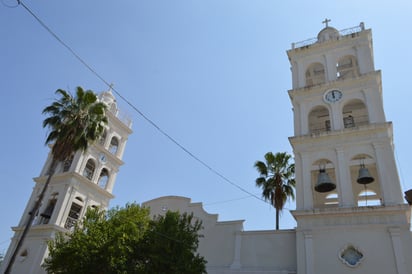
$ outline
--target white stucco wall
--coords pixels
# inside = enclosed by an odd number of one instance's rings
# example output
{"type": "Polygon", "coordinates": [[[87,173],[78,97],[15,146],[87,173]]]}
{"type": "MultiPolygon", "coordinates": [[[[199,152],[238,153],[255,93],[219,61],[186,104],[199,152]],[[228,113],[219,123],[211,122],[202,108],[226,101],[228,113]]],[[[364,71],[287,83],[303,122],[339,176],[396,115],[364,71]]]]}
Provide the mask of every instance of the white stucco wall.
{"type": "Polygon", "coordinates": [[[201,203],[191,203],[190,199],[184,197],[172,196],[168,196],[159,198],[143,203],[143,207],[149,207],[152,215],[164,214],[167,210],[192,213],[203,222],[203,230],[200,232],[204,237],[200,239],[198,253],[207,259],[207,270],[209,274],[241,273],[280,274],[296,273],[296,237],[295,230],[243,231],[243,220],[227,221],[218,221],[218,214],[208,214],[203,208],[201,203]]]}

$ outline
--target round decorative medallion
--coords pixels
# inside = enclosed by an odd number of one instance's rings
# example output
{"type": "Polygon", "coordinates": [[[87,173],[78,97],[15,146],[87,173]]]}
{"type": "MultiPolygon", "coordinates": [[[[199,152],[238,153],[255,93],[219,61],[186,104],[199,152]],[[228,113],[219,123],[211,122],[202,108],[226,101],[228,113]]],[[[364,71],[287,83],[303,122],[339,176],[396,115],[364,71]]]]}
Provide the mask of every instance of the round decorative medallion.
{"type": "Polygon", "coordinates": [[[362,252],[357,248],[350,244],[346,246],[339,252],[339,259],[345,264],[350,267],[357,267],[361,262],[364,258],[364,256],[362,252]]]}

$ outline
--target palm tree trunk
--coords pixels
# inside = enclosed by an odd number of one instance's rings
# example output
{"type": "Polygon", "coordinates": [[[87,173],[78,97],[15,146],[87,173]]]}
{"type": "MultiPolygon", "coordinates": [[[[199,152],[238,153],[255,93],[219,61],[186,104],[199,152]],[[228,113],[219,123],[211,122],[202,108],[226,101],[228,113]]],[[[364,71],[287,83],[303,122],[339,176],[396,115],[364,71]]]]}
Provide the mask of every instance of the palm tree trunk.
{"type": "Polygon", "coordinates": [[[279,209],[276,209],[276,230],[279,230],[279,209]]]}
{"type": "Polygon", "coordinates": [[[36,215],[36,214],[40,207],[45,193],[47,189],[52,177],[54,174],[55,169],[57,165],[57,161],[53,159],[50,170],[50,173],[42,190],[32,209],[29,214],[29,218],[25,226],[20,238],[17,243],[16,247],[9,260],[6,268],[4,272],[4,274],[8,274],[10,273],[15,260],[18,253],[24,241],[29,230],[36,215]]]}

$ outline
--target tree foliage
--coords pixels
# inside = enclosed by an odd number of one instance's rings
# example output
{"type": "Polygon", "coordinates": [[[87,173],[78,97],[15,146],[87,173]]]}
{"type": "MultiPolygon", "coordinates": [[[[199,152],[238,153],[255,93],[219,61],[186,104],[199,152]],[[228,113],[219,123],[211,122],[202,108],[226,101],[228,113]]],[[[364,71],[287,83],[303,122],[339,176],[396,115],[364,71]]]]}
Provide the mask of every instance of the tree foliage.
{"type": "Polygon", "coordinates": [[[172,273],[199,274],[206,273],[205,264],[207,263],[203,257],[196,253],[198,248],[199,240],[198,232],[202,227],[200,220],[194,220],[193,214],[173,212],[168,211],[165,216],[158,216],[155,220],[151,221],[149,230],[147,231],[143,246],[144,246],[144,251],[148,256],[145,265],[145,269],[144,273],[172,273]]]}
{"type": "Polygon", "coordinates": [[[90,90],[84,90],[80,87],[76,87],[76,96],[73,96],[65,90],[59,89],[55,92],[61,97],[43,109],[43,114],[48,116],[43,122],[43,127],[48,127],[50,131],[46,139],[46,144],[53,144],[52,150],[53,160],[62,161],[66,160],[75,152],[79,150],[84,151],[88,148],[89,143],[98,139],[102,134],[104,130],[104,126],[107,122],[107,118],[105,115],[106,106],[103,102],[99,102],[94,92],[90,90]]]}
{"type": "Polygon", "coordinates": [[[292,156],[284,152],[279,152],[275,154],[269,152],[264,155],[265,161],[256,161],[254,165],[260,175],[255,181],[256,185],[257,186],[262,188],[262,197],[267,201],[269,201],[276,211],[276,229],[279,230],[279,214],[283,209],[288,198],[294,199],[295,177],[295,167],[294,163],[290,163],[292,156]]]}
{"type": "Polygon", "coordinates": [[[75,226],[74,231],[69,234],[58,234],[54,240],[49,243],[49,256],[43,264],[48,273],[72,274],[76,273],[117,274],[182,273],[205,273],[205,260],[196,253],[199,237],[198,232],[201,228],[201,222],[193,220],[193,215],[181,214],[174,212],[167,212],[165,216],[150,219],[148,209],[142,208],[136,204],[128,204],[123,208],[115,208],[105,212],[94,209],[89,209],[82,222],[75,226]]]}

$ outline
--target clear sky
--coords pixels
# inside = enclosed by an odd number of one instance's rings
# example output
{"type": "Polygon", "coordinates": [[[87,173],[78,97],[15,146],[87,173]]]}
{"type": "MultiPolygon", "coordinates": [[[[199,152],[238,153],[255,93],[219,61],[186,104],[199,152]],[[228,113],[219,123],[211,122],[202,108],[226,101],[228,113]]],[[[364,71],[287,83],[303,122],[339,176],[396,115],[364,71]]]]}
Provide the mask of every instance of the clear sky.
{"type": "MultiPolygon", "coordinates": [[[[286,54],[292,43],[315,37],[324,26],[321,22],[326,18],[331,18],[330,26],[341,29],[357,26],[362,21],[373,33],[375,68],[382,70],[384,103],[387,120],[394,122],[395,152],[403,191],[412,188],[412,174],[409,170],[412,151],[410,143],[412,108],[411,68],[407,65],[412,63],[412,36],[409,31],[412,24],[412,2],[405,0],[383,1],[353,1],[194,0],[84,1],[27,1],[24,3],[52,30],[119,92],[160,127],[192,153],[236,184],[259,197],[260,189],[256,188],[254,181],[258,175],[253,166],[267,151],[292,153],[288,138],[293,135],[293,115],[287,91],[292,88],[290,66],[286,54]]],[[[0,252],[6,252],[12,233],[10,228],[18,223],[34,184],[32,178],[39,175],[49,150],[44,144],[47,131],[42,128],[42,109],[53,101],[55,89],[62,88],[73,92],[77,85],[99,92],[109,89],[53,37],[21,6],[14,7],[16,0],[0,0],[0,27],[1,131],[0,138],[3,148],[0,158],[1,189],[0,194],[0,252]]],[[[219,214],[220,221],[245,219],[244,230],[274,229],[275,212],[270,206],[231,185],[196,161],[160,133],[122,100],[118,99],[119,106],[133,118],[133,132],[128,141],[124,157],[125,165],[121,167],[113,192],[116,197],[111,203],[111,207],[135,201],[139,203],[166,195],[188,196],[194,202],[202,202],[208,213],[219,214]]],[[[292,228],[296,225],[288,210],[294,208],[294,203],[288,204],[281,218],[281,228],[292,228]]]]}

